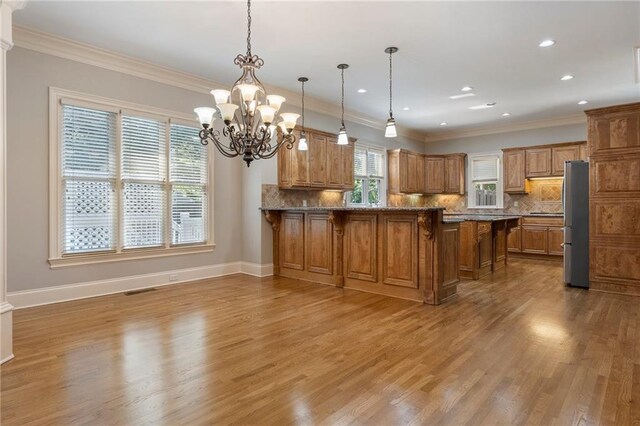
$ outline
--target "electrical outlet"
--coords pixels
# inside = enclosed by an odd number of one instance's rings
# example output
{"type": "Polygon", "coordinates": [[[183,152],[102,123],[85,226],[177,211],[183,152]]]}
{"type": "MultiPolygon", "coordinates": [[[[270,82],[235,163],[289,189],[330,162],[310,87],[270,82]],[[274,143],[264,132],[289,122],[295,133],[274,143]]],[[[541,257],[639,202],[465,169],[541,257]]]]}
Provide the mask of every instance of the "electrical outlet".
{"type": "Polygon", "coordinates": [[[169,281],[177,281],[178,279],[178,275],[176,274],[171,274],[169,277],[169,281]]]}
{"type": "Polygon", "coordinates": [[[514,207],[518,207],[519,206],[519,202],[518,201],[514,201],[514,207]]]}

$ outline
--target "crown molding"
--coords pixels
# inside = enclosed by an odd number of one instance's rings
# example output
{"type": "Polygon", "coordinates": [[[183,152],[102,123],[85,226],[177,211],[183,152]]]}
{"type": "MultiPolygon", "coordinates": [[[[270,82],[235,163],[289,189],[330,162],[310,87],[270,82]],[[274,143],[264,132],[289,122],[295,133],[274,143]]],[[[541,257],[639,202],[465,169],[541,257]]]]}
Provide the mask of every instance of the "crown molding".
{"type": "Polygon", "coordinates": [[[426,143],[432,142],[463,138],[474,137],[488,135],[514,132],[560,126],[566,125],[586,123],[587,118],[585,114],[575,114],[561,117],[543,120],[537,120],[496,127],[484,127],[458,131],[453,131],[442,133],[434,133],[427,136],[424,140],[426,143]]]}
{"type": "MultiPolygon", "coordinates": [[[[208,94],[212,88],[230,86],[223,83],[155,64],[84,43],[23,27],[14,26],[14,44],[19,47],[62,58],[126,74],[199,93],[208,94]]],[[[305,98],[305,109],[340,119],[340,105],[309,97],[305,98]]],[[[382,120],[350,110],[345,110],[345,120],[354,123],[381,130],[385,129],[386,119],[382,120]]],[[[265,89],[271,93],[277,93],[287,98],[287,104],[301,108],[300,94],[295,92],[271,85],[265,84],[265,89]]],[[[398,127],[398,134],[417,141],[424,141],[425,133],[398,127]]]]}

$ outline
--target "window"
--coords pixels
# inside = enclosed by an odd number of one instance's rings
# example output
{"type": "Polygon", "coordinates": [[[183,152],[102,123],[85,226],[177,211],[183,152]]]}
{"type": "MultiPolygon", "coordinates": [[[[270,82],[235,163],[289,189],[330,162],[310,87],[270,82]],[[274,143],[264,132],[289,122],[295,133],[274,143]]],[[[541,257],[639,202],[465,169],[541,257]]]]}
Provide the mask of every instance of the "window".
{"type": "Polygon", "coordinates": [[[385,155],[384,150],[360,145],[356,145],[354,155],[354,190],[349,193],[349,204],[357,206],[382,206],[386,204],[385,166],[385,155]]]}
{"type": "Polygon", "coordinates": [[[500,153],[488,153],[486,154],[472,154],[468,156],[469,166],[468,203],[470,208],[503,208],[502,176],[501,169],[502,157],[500,153]]]}
{"type": "Polygon", "coordinates": [[[120,107],[114,102],[101,99],[94,100],[82,95],[74,97],[59,89],[51,89],[52,124],[51,156],[51,215],[50,262],[53,267],[97,261],[109,261],[213,250],[210,222],[210,199],[209,150],[199,142],[197,124],[191,119],[171,113],[133,109],[128,105],[120,107]]]}

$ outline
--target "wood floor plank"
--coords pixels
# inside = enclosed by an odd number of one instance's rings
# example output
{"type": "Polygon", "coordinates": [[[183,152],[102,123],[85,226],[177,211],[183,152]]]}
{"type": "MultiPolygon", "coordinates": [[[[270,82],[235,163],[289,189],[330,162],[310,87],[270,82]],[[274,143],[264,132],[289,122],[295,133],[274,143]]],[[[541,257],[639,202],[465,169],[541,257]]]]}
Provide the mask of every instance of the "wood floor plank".
{"type": "Polygon", "coordinates": [[[14,313],[15,359],[0,367],[1,389],[1,425],[257,424],[261,425],[434,424],[638,424],[640,420],[640,298],[573,289],[563,286],[561,265],[551,262],[513,259],[509,267],[477,281],[465,281],[459,285],[459,297],[438,307],[278,277],[260,278],[238,275],[172,286],[130,296],[115,295],[19,310],[14,313]]]}

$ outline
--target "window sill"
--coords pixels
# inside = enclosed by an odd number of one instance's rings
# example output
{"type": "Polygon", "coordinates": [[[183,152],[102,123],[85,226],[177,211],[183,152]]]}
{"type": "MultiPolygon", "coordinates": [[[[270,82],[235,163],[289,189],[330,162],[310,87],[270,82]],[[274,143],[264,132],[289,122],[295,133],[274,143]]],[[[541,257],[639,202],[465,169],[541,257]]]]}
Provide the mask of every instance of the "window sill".
{"type": "Polygon", "coordinates": [[[192,245],[178,246],[167,248],[132,249],[118,253],[84,254],[70,255],[57,258],[52,258],[48,259],[51,269],[55,269],[67,267],[88,265],[93,264],[135,260],[139,260],[172,256],[196,254],[201,253],[212,252],[215,248],[215,244],[205,244],[201,245],[192,245]]]}

